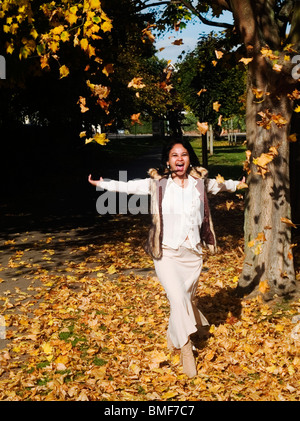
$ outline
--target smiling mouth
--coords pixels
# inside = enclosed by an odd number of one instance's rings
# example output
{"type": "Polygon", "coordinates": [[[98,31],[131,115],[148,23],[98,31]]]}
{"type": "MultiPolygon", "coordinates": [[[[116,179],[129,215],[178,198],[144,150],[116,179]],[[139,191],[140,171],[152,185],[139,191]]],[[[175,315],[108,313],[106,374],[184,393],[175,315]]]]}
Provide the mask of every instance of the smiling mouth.
{"type": "Polygon", "coordinates": [[[183,171],[184,169],[184,163],[180,164],[176,164],[176,170],[179,171],[183,171]]]}

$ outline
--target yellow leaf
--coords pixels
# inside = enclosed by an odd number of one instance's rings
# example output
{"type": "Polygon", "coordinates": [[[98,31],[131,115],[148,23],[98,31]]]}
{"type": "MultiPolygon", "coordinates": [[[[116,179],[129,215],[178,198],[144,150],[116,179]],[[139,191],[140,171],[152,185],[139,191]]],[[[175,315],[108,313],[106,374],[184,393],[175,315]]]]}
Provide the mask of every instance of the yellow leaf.
{"type": "Polygon", "coordinates": [[[145,87],[146,86],[143,82],[142,84],[142,77],[136,77],[134,78],[129,82],[127,86],[130,88],[131,87],[132,87],[136,89],[141,89],[145,87]]]}
{"type": "Polygon", "coordinates": [[[83,50],[86,51],[88,48],[88,44],[89,46],[88,40],[86,38],[82,38],[80,41],[80,45],[83,50]]]}
{"type": "Polygon", "coordinates": [[[252,91],[255,96],[258,100],[260,98],[264,95],[264,91],[262,89],[252,88],[252,91]]]}
{"type": "Polygon", "coordinates": [[[63,31],[60,36],[60,39],[64,42],[68,41],[70,37],[70,35],[68,31],[63,31]]]}
{"type": "Polygon", "coordinates": [[[103,145],[104,145],[109,142],[109,139],[107,138],[105,133],[99,134],[101,133],[97,133],[93,138],[98,144],[103,145]]]}
{"type": "Polygon", "coordinates": [[[145,323],[144,319],[140,314],[137,318],[136,316],[135,322],[136,320],[136,323],[140,324],[144,324],[145,323]]]}
{"type": "Polygon", "coordinates": [[[139,119],[141,113],[136,113],[138,114],[132,114],[131,117],[131,123],[132,125],[136,123],[141,125],[142,124],[139,119]]]}
{"type": "Polygon", "coordinates": [[[102,74],[103,72],[106,76],[110,76],[108,75],[114,72],[113,64],[107,64],[102,71],[102,74]]]}
{"type": "Polygon", "coordinates": [[[64,31],[64,27],[63,25],[59,25],[52,29],[52,33],[58,35],[59,35],[64,31]]]}
{"type": "Polygon", "coordinates": [[[30,32],[30,34],[35,40],[38,36],[38,34],[35,28],[33,28],[30,32]]]}
{"type": "Polygon", "coordinates": [[[90,0],[90,5],[91,9],[99,9],[100,7],[100,1],[98,0],[90,0]]]}
{"type": "Polygon", "coordinates": [[[218,176],[216,178],[217,183],[224,183],[224,177],[222,177],[219,173],[218,176]]]}
{"type": "Polygon", "coordinates": [[[81,112],[83,113],[88,111],[89,109],[90,108],[86,107],[86,98],[85,98],[81,96],[80,95],[78,102],[77,102],[80,106],[81,112]]]}
{"type": "Polygon", "coordinates": [[[204,358],[206,361],[210,361],[214,358],[215,354],[215,351],[213,350],[209,350],[205,356],[204,358]]]}
{"type": "Polygon", "coordinates": [[[226,207],[228,211],[232,208],[233,204],[233,201],[228,201],[227,199],[226,203],[226,207]]]}
{"type": "Polygon", "coordinates": [[[218,101],[217,101],[213,103],[213,109],[214,111],[219,112],[219,108],[221,107],[221,103],[220,105],[218,101]]]}
{"type": "Polygon", "coordinates": [[[300,105],[299,105],[293,110],[298,113],[299,111],[300,113],[300,105]]]}
{"type": "Polygon", "coordinates": [[[69,70],[67,66],[63,65],[64,66],[61,66],[59,70],[60,72],[60,79],[69,75],[69,70]]]}
{"type": "Polygon", "coordinates": [[[258,233],[256,240],[259,241],[265,242],[266,240],[266,238],[264,232],[259,232],[261,233],[258,233]]]}
{"type": "Polygon", "coordinates": [[[278,72],[281,72],[283,66],[278,64],[274,64],[273,69],[274,70],[278,72]]]}
{"type": "MultiPolygon", "coordinates": [[[[65,15],[65,19],[70,23],[68,24],[72,25],[76,23],[78,18],[76,14],[76,10],[74,14],[73,12],[72,14],[71,9],[73,9],[76,7],[72,7],[70,10],[70,12],[67,12],[65,15]]],[[[76,8],[77,10],[77,7],[76,8]]]]}
{"type": "Polygon", "coordinates": [[[116,273],[117,272],[116,268],[113,264],[107,269],[107,273],[112,274],[116,273]]]}
{"type": "Polygon", "coordinates": [[[55,363],[58,364],[67,364],[69,360],[69,359],[68,355],[60,355],[55,359],[55,363]]]}
{"type": "Polygon", "coordinates": [[[201,90],[197,92],[197,94],[199,97],[202,93],[207,91],[207,89],[203,88],[201,90]]]}
{"type": "Polygon", "coordinates": [[[205,134],[208,130],[208,123],[206,122],[200,123],[198,120],[197,124],[197,128],[200,132],[201,134],[205,134]]]}
{"type": "Polygon", "coordinates": [[[52,354],[53,352],[53,348],[49,343],[45,342],[41,345],[41,347],[44,353],[48,354],[52,354]]]}
{"type": "Polygon", "coordinates": [[[14,50],[14,46],[13,43],[9,43],[11,44],[7,44],[6,51],[8,54],[12,54],[14,50]]]}
{"type": "Polygon", "coordinates": [[[284,331],[284,326],[281,324],[277,324],[275,327],[276,331],[280,332],[284,331]]]}
{"type": "Polygon", "coordinates": [[[281,217],[281,222],[282,222],[288,225],[289,226],[294,227],[292,228],[297,228],[297,227],[290,219],[283,217],[281,217]]]}
{"type": "Polygon", "coordinates": [[[297,135],[298,134],[294,133],[290,135],[289,134],[288,141],[291,142],[296,142],[297,140],[297,135]]]}
{"type": "Polygon", "coordinates": [[[170,399],[178,395],[178,392],[174,391],[170,391],[166,392],[166,393],[162,395],[162,400],[165,400],[170,399]]]}
{"type": "Polygon", "coordinates": [[[107,21],[102,24],[101,25],[101,30],[104,32],[111,31],[111,30],[113,26],[110,20],[107,21]]]}
{"type": "Polygon", "coordinates": [[[254,58],[243,58],[238,61],[241,62],[245,64],[246,65],[250,63],[253,59],[254,58]]]}
{"type": "Polygon", "coordinates": [[[268,290],[269,292],[270,287],[268,283],[268,280],[263,280],[265,281],[260,281],[258,290],[263,294],[267,292],[268,290]]]}
{"type": "Polygon", "coordinates": [[[261,244],[257,244],[257,245],[254,250],[254,254],[257,255],[261,254],[262,250],[262,246],[261,244]]]}
{"type": "Polygon", "coordinates": [[[221,57],[225,54],[221,51],[215,50],[215,54],[217,59],[223,58],[221,57]]]}

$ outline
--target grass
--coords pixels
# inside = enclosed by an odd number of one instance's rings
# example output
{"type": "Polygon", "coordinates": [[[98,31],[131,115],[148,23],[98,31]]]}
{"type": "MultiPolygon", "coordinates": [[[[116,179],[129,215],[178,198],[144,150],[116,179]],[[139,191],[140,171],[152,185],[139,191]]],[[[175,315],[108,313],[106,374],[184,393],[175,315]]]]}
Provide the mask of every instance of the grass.
{"type": "MultiPolygon", "coordinates": [[[[226,179],[230,178],[234,179],[238,179],[243,176],[243,163],[246,158],[245,154],[246,146],[239,144],[232,146],[228,145],[228,141],[215,141],[213,149],[213,155],[208,154],[208,168],[210,177],[214,177],[220,174],[226,179]]],[[[196,154],[199,158],[200,162],[202,161],[202,147],[200,138],[195,138],[191,140],[191,142],[196,154]]]]}

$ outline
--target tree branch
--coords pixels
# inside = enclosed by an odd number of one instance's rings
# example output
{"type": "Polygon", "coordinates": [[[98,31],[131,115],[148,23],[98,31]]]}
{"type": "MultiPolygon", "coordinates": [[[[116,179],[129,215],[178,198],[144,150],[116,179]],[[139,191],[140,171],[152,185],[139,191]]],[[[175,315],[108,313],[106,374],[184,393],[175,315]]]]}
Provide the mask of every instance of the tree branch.
{"type": "MultiPolygon", "coordinates": [[[[201,20],[201,22],[207,25],[212,26],[224,28],[233,28],[233,25],[226,23],[211,21],[207,19],[203,16],[201,14],[197,9],[197,8],[193,6],[191,2],[187,0],[167,0],[165,1],[155,2],[148,4],[145,3],[147,2],[140,2],[141,4],[140,8],[137,9],[139,12],[148,8],[163,5],[176,4],[180,5],[181,4],[185,6],[188,9],[196,16],[201,20]]],[[[226,0],[216,0],[215,3],[227,9],[227,10],[231,10],[226,0]]]]}
{"type": "Polygon", "coordinates": [[[211,21],[202,16],[198,11],[191,3],[190,1],[186,0],[182,0],[178,2],[181,3],[194,14],[200,19],[202,23],[206,24],[206,25],[219,27],[226,28],[233,28],[233,25],[227,23],[223,23],[219,22],[211,21]]]}

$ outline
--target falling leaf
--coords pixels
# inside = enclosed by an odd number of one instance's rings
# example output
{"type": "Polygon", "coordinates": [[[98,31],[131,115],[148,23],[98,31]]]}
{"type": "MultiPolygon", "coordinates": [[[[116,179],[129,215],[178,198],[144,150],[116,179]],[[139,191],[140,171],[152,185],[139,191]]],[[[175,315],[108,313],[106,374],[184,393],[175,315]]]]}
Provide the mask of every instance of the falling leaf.
{"type": "Polygon", "coordinates": [[[76,103],[80,105],[81,112],[84,113],[88,111],[89,109],[90,108],[86,107],[86,98],[85,98],[81,96],[80,95],[78,102],[76,103]]]}
{"type": "Polygon", "coordinates": [[[143,78],[141,77],[136,77],[132,79],[128,84],[129,89],[131,87],[132,87],[136,89],[141,89],[145,87],[146,86],[143,82],[142,84],[142,80],[143,78]]]}
{"type": "Polygon", "coordinates": [[[178,39],[173,42],[171,43],[174,45],[183,45],[183,40],[182,39],[178,39]]]}
{"type": "Polygon", "coordinates": [[[257,236],[256,241],[260,241],[265,242],[266,240],[266,238],[264,232],[259,232],[257,236]]]}
{"type": "Polygon", "coordinates": [[[217,112],[219,112],[219,108],[221,107],[221,103],[220,105],[218,101],[215,101],[213,104],[213,110],[217,112]]]}
{"type": "Polygon", "coordinates": [[[142,33],[144,37],[145,35],[152,44],[155,40],[155,37],[151,31],[152,26],[153,27],[157,27],[156,26],[155,24],[149,24],[146,28],[142,30],[142,33]]]}
{"type": "Polygon", "coordinates": [[[282,71],[282,67],[284,66],[278,64],[274,64],[273,66],[273,70],[277,72],[281,72],[282,71]]]}
{"type": "Polygon", "coordinates": [[[247,189],[249,187],[247,183],[243,182],[240,182],[236,187],[237,190],[247,189]]]}
{"type": "Polygon", "coordinates": [[[132,114],[131,117],[131,122],[132,126],[134,124],[138,124],[142,125],[142,124],[139,119],[141,113],[136,113],[138,114],[132,114]]]}
{"type": "Polygon", "coordinates": [[[269,93],[262,90],[263,89],[252,88],[252,91],[255,97],[258,99],[262,98],[265,95],[269,95],[269,93]]]}
{"type": "Polygon", "coordinates": [[[298,89],[294,89],[292,93],[287,95],[289,99],[293,100],[300,99],[300,91],[298,89]]]}
{"type": "Polygon", "coordinates": [[[70,72],[69,71],[69,70],[67,66],[63,65],[64,66],[61,66],[59,70],[60,74],[60,79],[61,79],[68,76],[70,72]]]}
{"type": "Polygon", "coordinates": [[[217,183],[224,183],[225,180],[224,177],[222,177],[219,173],[216,178],[217,183]]]}
{"type": "Polygon", "coordinates": [[[298,113],[299,111],[300,113],[300,105],[299,105],[293,110],[298,113]]]}
{"type": "Polygon", "coordinates": [[[95,142],[101,145],[105,145],[108,141],[109,143],[109,139],[107,138],[105,133],[99,134],[101,133],[97,133],[93,138],[95,142]]]}
{"type": "Polygon", "coordinates": [[[102,73],[104,73],[107,77],[111,74],[114,73],[114,65],[112,64],[108,64],[103,68],[102,73]]]}
{"type": "Polygon", "coordinates": [[[226,207],[228,211],[232,208],[233,208],[234,202],[232,201],[228,201],[227,199],[226,203],[226,207]]]}
{"type": "Polygon", "coordinates": [[[242,58],[238,61],[244,63],[246,65],[250,63],[253,59],[254,58],[242,58]]]}
{"type": "Polygon", "coordinates": [[[223,57],[224,53],[221,51],[215,50],[215,54],[217,59],[219,59],[223,57]]]}
{"type": "Polygon", "coordinates": [[[291,142],[296,142],[297,140],[297,134],[295,133],[292,134],[288,136],[288,141],[291,142]]]}
{"type": "Polygon", "coordinates": [[[274,54],[273,55],[273,51],[270,48],[266,47],[262,47],[264,48],[261,48],[260,53],[261,51],[262,56],[269,58],[270,60],[274,60],[278,59],[278,56],[274,54]]]}
{"type": "Polygon", "coordinates": [[[281,222],[285,223],[285,224],[294,228],[298,228],[297,227],[290,219],[283,217],[280,218],[281,222]]]}
{"type": "Polygon", "coordinates": [[[255,158],[253,158],[253,162],[258,168],[258,173],[262,175],[263,179],[264,178],[266,173],[269,171],[267,167],[268,164],[273,161],[273,160],[277,155],[278,157],[278,147],[273,146],[269,148],[269,152],[267,153],[262,153],[259,157],[255,158]]]}
{"type": "Polygon", "coordinates": [[[206,122],[200,123],[198,120],[197,124],[197,128],[200,132],[200,133],[204,135],[208,130],[208,123],[206,122]]]}
{"type": "Polygon", "coordinates": [[[197,92],[197,94],[199,97],[202,93],[207,91],[207,89],[203,88],[201,90],[197,92]]]}
{"type": "Polygon", "coordinates": [[[217,124],[220,126],[222,125],[222,120],[223,116],[221,115],[219,115],[217,124]]]}

